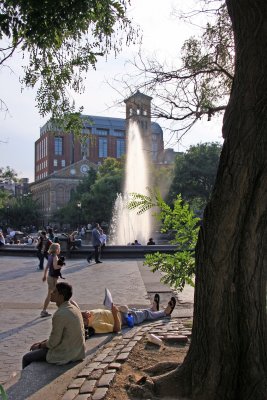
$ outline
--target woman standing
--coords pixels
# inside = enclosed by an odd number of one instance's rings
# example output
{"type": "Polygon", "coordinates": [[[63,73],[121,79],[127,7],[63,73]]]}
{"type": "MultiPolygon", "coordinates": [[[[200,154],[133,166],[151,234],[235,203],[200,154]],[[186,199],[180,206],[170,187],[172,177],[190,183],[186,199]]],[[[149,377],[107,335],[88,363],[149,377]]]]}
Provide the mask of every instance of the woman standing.
{"type": "Polygon", "coordinates": [[[51,296],[51,294],[54,290],[56,286],[58,278],[58,276],[55,270],[59,270],[61,267],[58,263],[58,256],[60,253],[60,244],[56,243],[52,243],[49,248],[48,253],[48,261],[45,269],[43,279],[42,277],[43,282],[47,281],[48,287],[48,293],[46,298],[44,302],[43,310],[41,312],[40,316],[43,317],[47,317],[51,315],[47,312],[47,308],[50,302],[51,296]]]}

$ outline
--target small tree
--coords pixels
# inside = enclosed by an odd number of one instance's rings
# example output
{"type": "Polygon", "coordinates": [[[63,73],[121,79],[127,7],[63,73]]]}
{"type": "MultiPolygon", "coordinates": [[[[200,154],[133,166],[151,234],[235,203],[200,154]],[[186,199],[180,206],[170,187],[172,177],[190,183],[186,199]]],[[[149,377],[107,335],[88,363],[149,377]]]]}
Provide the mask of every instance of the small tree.
{"type": "Polygon", "coordinates": [[[144,263],[150,267],[153,272],[160,270],[163,274],[162,281],[182,291],[186,283],[194,286],[193,279],[195,268],[194,252],[198,234],[199,227],[198,226],[199,218],[196,217],[188,204],[183,202],[181,195],[178,195],[172,207],[166,204],[159,193],[149,190],[151,196],[145,196],[140,194],[132,193],[132,199],[127,206],[131,209],[139,208],[138,215],[152,207],[157,207],[161,210],[153,215],[162,223],[161,232],[164,233],[174,232],[174,239],[171,240],[171,243],[177,245],[177,250],[174,255],[156,252],[155,254],[146,255],[144,263]]]}

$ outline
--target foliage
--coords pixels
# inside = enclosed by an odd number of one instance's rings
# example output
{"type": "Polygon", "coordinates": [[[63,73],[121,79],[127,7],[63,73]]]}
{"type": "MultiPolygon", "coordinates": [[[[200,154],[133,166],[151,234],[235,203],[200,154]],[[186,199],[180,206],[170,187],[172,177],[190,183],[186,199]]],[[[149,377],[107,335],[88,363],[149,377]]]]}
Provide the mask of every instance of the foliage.
{"type": "Polygon", "coordinates": [[[126,15],[126,7],[129,0],[106,0],[102,1],[88,0],[75,1],[71,0],[47,0],[39,2],[35,0],[5,0],[0,2],[0,38],[3,44],[0,49],[0,65],[5,66],[9,58],[17,51],[22,51],[23,58],[28,60],[24,69],[25,74],[22,80],[25,85],[29,87],[38,86],[36,101],[41,115],[43,116],[50,112],[56,118],[67,112],[73,112],[75,107],[69,95],[69,90],[73,90],[79,93],[83,91],[83,80],[82,75],[87,72],[90,68],[94,68],[99,57],[105,56],[112,51],[116,54],[121,49],[123,36],[127,44],[134,40],[136,36],[126,15]]]}
{"type": "Polygon", "coordinates": [[[214,142],[212,143],[206,143],[190,146],[186,153],[178,154],[175,161],[174,176],[169,192],[167,202],[170,203],[176,198],[177,193],[181,193],[183,199],[190,203],[193,209],[203,209],[205,205],[210,198],[213,186],[215,181],[222,145],[214,142]]]}
{"type": "Polygon", "coordinates": [[[74,225],[79,223],[83,224],[96,221],[105,221],[109,222],[112,216],[112,210],[117,193],[121,192],[123,179],[124,160],[117,160],[113,158],[106,158],[97,171],[93,169],[89,171],[87,176],[83,178],[72,195],[69,203],[54,214],[55,220],[62,224],[71,222],[72,220],[74,225]],[[81,208],[77,207],[77,202],[81,202],[81,208]]]}
{"type": "Polygon", "coordinates": [[[119,174],[122,172],[122,168],[124,168],[124,157],[120,158],[122,159],[117,159],[110,157],[109,157],[104,160],[104,162],[99,166],[98,173],[99,177],[102,177],[114,174],[119,174]]]}
{"type": "Polygon", "coordinates": [[[6,225],[8,225],[15,229],[20,229],[24,226],[28,226],[30,221],[34,225],[39,218],[40,218],[40,214],[38,208],[37,201],[32,199],[31,194],[26,196],[22,196],[17,198],[11,198],[6,202],[4,207],[0,210],[0,214],[1,220],[6,222],[6,225]]]}
{"type": "Polygon", "coordinates": [[[5,190],[0,189],[0,209],[4,207],[5,207],[5,206],[8,202],[8,201],[11,196],[11,194],[5,190]]]}
{"type": "Polygon", "coordinates": [[[104,221],[109,222],[112,216],[112,210],[118,192],[121,192],[123,179],[124,160],[118,160],[110,157],[105,159],[99,167],[95,180],[85,192],[81,196],[81,200],[83,212],[87,220],[92,222],[97,221],[104,221]]]}
{"type": "Polygon", "coordinates": [[[122,172],[115,174],[107,175],[103,177],[99,177],[91,188],[90,192],[82,196],[82,203],[86,215],[89,219],[89,221],[99,221],[97,222],[105,221],[109,223],[111,219],[113,206],[117,195],[117,193],[121,192],[122,186],[123,176],[122,172]]]}
{"type": "Polygon", "coordinates": [[[95,169],[91,168],[88,172],[86,176],[81,180],[73,193],[71,197],[71,202],[76,202],[81,200],[81,196],[91,190],[92,185],[94,184],[97,178],[97,172],[95,169]]]}
{"type": "Polygon", "coordinates": [[[11,167],[7,166],[8,167],[0,167],[0,179],[3,180],[11,180],[15,182],[17,182],[18,181],[17,172],[13,169],[11,167]]]}
{"type": "MultiPolygon", "coordinates": [[[[209,121],[212,116],[225,110],[229,97],[234,75],[234,48],[232,28],[225,4],[221,2],[218,8],[208,1],[212,10],[213,18],[205,27],[204,32],[200,38],[192,37],[185,41],[179,54],[179,58],[174,65],[168,66],[166,62],[163,63],[154,57],[144,57],[141,52],[133,64],[136,72],[135,76],[128,76],[124,79],[126,91],[133,86],[156,99],[152,112],[155,117],[173,121],[173,130],[181,133],[180,138],[200,119],[206,115],[209,121]]],[[[186,18],[193,17],[187,14],[186,18]]],[[[178,18],[182,18],[179,13],[178,18]]]]}
{"type": "Polygon", "coordinates": [[[157,207],[161,210],[153,215],[162,223],[161,233],[166,233],[170,231],[174,233],[174,238],[171,243],[177,245],[177,250],[174,255],[167,254],[158,252],[154,254],[145,255],[145,264],[149,266],[153,272],[158,270],[163,272],[162,281],[172,286],[181,291],[183,290],[185,284],[194,285],[193,281],[195,266],[194,252],[199,228],[198,224],[199,218],[196,217],[188,204],[183,201],[181,195],[178,195],[172,207],[165,203],[160,194],[149,189],[149,196],[133,193],[132,198],[128,206],[131,209],[138,208],[138,215],[153,207],[157,207]]]}
{"type": "Polygon", "coordinates": [[[158,189],[164,200],[168,193],[173,179],[173,173],[174,165],[172,164],[161,164],[163,165],[155,164],[151,164],[150,166],[151,178],[154,187],[158,188],[158,189]]]}

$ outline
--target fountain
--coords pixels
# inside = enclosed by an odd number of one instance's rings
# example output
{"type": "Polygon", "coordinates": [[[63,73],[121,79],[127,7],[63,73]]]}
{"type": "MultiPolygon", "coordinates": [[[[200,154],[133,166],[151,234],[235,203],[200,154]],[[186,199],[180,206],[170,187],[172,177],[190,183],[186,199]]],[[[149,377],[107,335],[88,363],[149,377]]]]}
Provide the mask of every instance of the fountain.
{"type": "Polygon", "coordinates": [[[140,215],[137,214],[137,210],[129,210],[127,206],[131,193],[137,193],[147,195],[147,188],[149,185],[149,173],[147,152],[138,123],[134,121],[129,121],[127,140],[126,166],[125,173],[125,181],[123,194],[118,194],[114,208],[112,224],[112,244],[117,245],[126,245],[133,242],[137,239],[142,245],[146,245],[147,242],[151,234],[151,212],[147,211],[140,215]]]}

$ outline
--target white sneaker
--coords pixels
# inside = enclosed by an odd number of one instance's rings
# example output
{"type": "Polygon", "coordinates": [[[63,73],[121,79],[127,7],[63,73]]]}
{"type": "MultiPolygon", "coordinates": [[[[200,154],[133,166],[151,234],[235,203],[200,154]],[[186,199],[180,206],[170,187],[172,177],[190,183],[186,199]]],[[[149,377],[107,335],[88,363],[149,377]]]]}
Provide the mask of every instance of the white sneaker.
{"type": "Polygon", "coordinates": [[[41,316],[42,318],[51,316],[51,314],[46,311],[42,310],[40,314],[40,318],[41,316]]]}
{"type": "Polygon", "coordinates": [[[111,293],[109,290],[110,289],[105,288],[105,296],[103,304],[109,309],[113,308],[112,307],[113,301],[111,293]]]}

